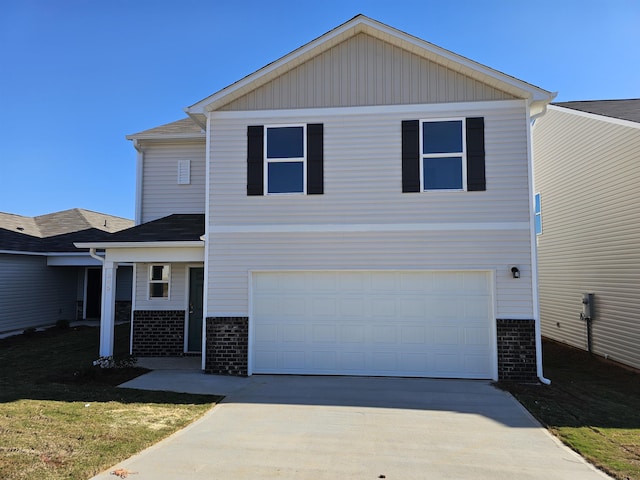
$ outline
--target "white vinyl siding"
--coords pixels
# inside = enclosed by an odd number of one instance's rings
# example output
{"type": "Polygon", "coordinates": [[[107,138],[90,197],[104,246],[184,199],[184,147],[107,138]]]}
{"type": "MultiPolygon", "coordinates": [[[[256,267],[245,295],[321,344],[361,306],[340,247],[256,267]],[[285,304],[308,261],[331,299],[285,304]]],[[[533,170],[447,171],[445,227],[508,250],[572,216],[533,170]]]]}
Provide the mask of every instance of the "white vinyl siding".
{"type": "Polygon", "coordinates": [[[205,144],[200,143],[166,144],[149,145],[144,147],[142,179],[142,207],[141,222],[144,223],[176,213],[205,213],[206,170],[205,165],[205,144]],[[189,184],[179,184],[178,178],[178,164],[186,159],[190,159],[189,184]]]}
{"type": "MultiPolygon", "coordinates": [[[[182,310],[186,308],[185,290],[186,288],[186,265],[181,263],[174,263],[170,264],[170,273],[169,298],[149,298],[149,269],[152,264],[144,263],[138,263],[136,270],[136,300],[135,304],[137,310],[182,310]]],[[[155,263],[152,265],[159,265],[155,263]]]]}
{"type": "Polygon", "coordinates": [[[55,267],[46,267],[46,257],[40,256],[0,254],[0,332],[24,329],[30,327],[52,325],[59,319],[75,320],[76,316],[77,283],[79,271],[83,273],[85,268],[55,267]]]}
{"type": "Polygon", "coordinates": [[[545,115],[537,121],[533,130],[534,141],[535,189],[540,192],[543,203],[544,234],[538,237],[541,328],[542,335],[586,350],[587,346],[585,322],[580,320],[582,293],[594,293],[595,312],[592,326],[593,352],[640,369],[640,295],[640,191],[637,186],[640,181],[640,129],[614,123],[606,119],[589,118],[559,107],[551,107],[545,115]]]}
{"type": "Polygon", "coordinates": [[[376,105],[384,105],[514,99],[511,95],[454,71],[418,55],[365,34],[359,34],[308,60],[277,78],[224,106],[220,110],[255,110],[376,105]]]}
{"type": "Polygon", "coordinates": [[[324,196],[246,196],[246,172],[247,124],[269,124],[269,112],[246,119],[232,113],[213,118],[210,142],[212,150],[211,185],[208,250],[208,314],[246,316],[248,311],[248,270],[301,269],[460,269],[496,270],[497,281],[497,318],[532,319],[533,315],[531,276],[530,191],[528,183],[527,118],[524,102],[506,102],[502,107],[493,102],[492,108],[482,109],[481,103],[434,113],[425,105],[424,111],[390,112],[340,114],[341,110],[301,118],[292,114],[278,119],[285,123],[319,122],[324,124],[324,196]],[[416,118],[446,118],[483,116],[485,120],[485,139],[487,191],[478,192],[401,193],[401,120],[416,118]],[[523,278],[513,280],[508,265],[519,265],[523,278]],[[340,231],[341,226],[363,231],[340,231]]]}

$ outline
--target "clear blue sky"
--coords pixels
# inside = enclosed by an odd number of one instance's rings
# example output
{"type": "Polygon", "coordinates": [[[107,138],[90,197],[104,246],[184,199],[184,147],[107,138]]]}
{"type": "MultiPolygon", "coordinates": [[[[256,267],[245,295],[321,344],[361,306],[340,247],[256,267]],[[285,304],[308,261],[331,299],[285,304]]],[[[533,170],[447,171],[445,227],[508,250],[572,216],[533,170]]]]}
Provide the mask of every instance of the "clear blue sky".
{"type": "Polygon", "coordinates": [[[183,109],[319,36],[360,13],[550,91],[559,91],[557,101],[640,97],[640,0],[366,0],[324,0],[320,2],[272,0],[174,0],[0,0],[0,211],[32,216],[77,207],[133,218],[136,151],[123,136],[183,118],[183,109]]]}

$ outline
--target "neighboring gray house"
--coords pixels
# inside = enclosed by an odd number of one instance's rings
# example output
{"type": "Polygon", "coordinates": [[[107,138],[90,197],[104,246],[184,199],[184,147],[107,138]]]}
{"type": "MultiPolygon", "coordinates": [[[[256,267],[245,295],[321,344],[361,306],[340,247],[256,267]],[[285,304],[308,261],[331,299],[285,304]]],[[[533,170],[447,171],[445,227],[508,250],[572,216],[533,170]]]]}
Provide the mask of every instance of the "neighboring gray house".
{"type": "Polygon", "coordinates": [[[640,191],[637,187],[640,176],[640,99],[563,102],[550,106],[546,115],[535,122],[533,132],[535,189],[538,194],[540,232],[538,236],[540,301],[543,336],[584,349],[591,347],[591,352],[640,369],[640,191]],[[587,332],[588,322],[580,317],[583,312],[582,299],[585,293],[593,293],[590,340],[587,332]]]}
{"type": "MultiPolygon", "coordinates": [[[[0,333],[55,324],[58,320],[65,319],[70,321],[91,318],[99,319],[101,298],[101,262],[91,257],[86,249],[82,250],[75,247],[72,242],[98,238],[107,238],[109,234],[133,226],[131,220],[81,209],[73,209],[35,217],[28,217],[0,212],[0,333]]],[[[120,319],[130,319],[131,287],[131,267],[124,266],[119,273],[117,293],[115,299],[120,319]]]]}
{"type": "Polygon", "coordinates": [[[542,114],[554,94],[360,15],[265,67],[186,109],[189,118],[130,136],[138,153],[137,170],[136,227],[114,234],[109,240],[78,243],[82,247],[105,252],[101,355],[113,352],[113,279],[120,263],[134,263],[133,352],[136,356],[202,354],[205,372],[243,375],[260,373],[413,376],[526,380],[542,378],[533,226],[530,127],[532,117],[542,114]]]}

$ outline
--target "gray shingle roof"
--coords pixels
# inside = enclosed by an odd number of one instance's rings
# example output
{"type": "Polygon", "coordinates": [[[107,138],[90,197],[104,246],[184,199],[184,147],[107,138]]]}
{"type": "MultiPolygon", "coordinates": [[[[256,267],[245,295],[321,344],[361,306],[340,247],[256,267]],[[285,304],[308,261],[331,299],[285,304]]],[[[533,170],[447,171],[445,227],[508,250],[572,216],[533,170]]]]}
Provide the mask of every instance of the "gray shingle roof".
{"type": "Polygon", "coordinates": [[[7,213],[0,212],[0,250],[32,252],[76,252],[80,251],[73,245],[74,242],[89,241],[99,241],[106,238],[112,233],[128,228],[135,224],[132,220],[92,211],[77,208],[34,217],[28,217],[7,213]]]}
{"type": "Polygon", "coordinates": [[[103,240],[96,240],[96,242],[116,243],[127,242],[166,242],[199,241],[205,230],[205,218],[204,214],[175,214],[165,217],[130,228],[108,236],[103,240]]]}
{"type": "Polygon", "coordinates": [[[580,101],[558,102],[551,104],[558,106],[614,118],[640,123],[640,99],[619,99],[617,100],[602,100],[580,101]]]}
{"type": "Polygon", "coordinates": [[[190,118],[186,118],[133,134],[127,135],[126,139],[159,138],[169,138],[192,137],[196,138],[205,136],[201,127],[195,121],[190,118]]]}

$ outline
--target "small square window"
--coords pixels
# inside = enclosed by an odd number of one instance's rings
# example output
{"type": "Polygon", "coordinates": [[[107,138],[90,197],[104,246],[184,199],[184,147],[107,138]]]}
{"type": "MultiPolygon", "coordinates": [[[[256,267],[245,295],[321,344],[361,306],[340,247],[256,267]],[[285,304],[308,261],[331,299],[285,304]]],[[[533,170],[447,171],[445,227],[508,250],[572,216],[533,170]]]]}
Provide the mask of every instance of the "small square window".
{"type": "Polygon", "coordinates": [[[421,178],[421,191],[436,190],[464,190],[466,182],[466,163],[465,138],[463,134],[465,128],[463,118],[453,120],[431,121],[423,121],[420,134],[422,155],[420,168],[422,173],[421,178]]]}
{"type": "Polygon", "coordinates": [[[265,190],[269,194],[305,193],[306,158],[305,153],[306,137],[306,127],[302,125],[297,126],[275,126],[266,128],[265,145],[266,158],[265,163],[265,190]]]}
{"type": "Polygon", "coordinates": [[[158,298],[169,298],[170,267],[169,265],[151,265],[149,271],[149,299],[158,298]]]}

